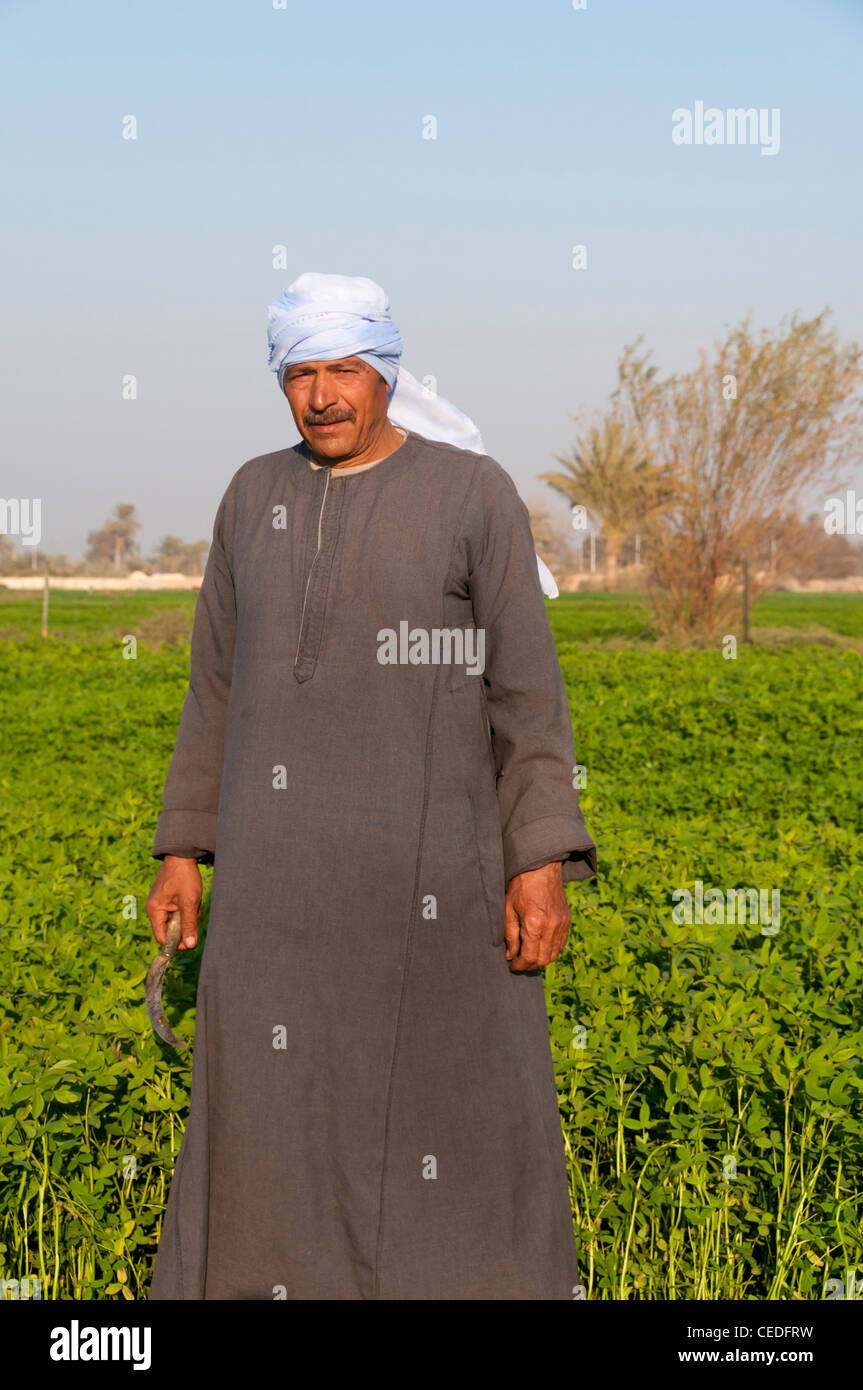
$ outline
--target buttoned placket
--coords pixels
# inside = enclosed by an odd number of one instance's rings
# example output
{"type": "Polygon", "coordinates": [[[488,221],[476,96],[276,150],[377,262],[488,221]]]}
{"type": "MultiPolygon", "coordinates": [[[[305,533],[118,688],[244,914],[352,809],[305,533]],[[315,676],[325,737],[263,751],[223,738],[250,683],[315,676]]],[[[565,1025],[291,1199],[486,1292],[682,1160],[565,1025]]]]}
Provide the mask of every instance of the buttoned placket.
{"type": "Polygon", "coordinates": [[[315,670],[322,637],[329,581],[338,538],[340,514],[344,489],[337,483],[333,483],[331,467],[325,471],[317,522],[317,545],[306,580],[293,672],[296,680],[301,683],[311,678],[315,670]]]}

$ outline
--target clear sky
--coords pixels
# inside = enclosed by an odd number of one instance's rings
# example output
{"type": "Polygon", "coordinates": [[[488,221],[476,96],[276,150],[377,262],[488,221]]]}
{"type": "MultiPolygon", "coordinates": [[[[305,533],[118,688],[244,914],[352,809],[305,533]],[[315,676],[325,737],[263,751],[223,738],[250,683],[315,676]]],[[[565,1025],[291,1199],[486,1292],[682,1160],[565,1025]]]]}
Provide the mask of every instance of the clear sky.
{"type": "Polygon", "coordinates": [[[303,270],[368,275],[386,287],[405,345],[403,363],[476,420],[489,452],[510,471],[526,501],[556,501],[535,479],[574,438],[570,412],[604,406],[622,347],[643,332],[662,369],[688,369],[699,350],[751,309],[757,327],[830,305],[842,337],[861,339],[863,0],[591,0],[579,11],[567,0],[438,0],[432,5],[400,0],[286,0],[163,0],[17,3],[0,0],[0,92],[3,398],[0,497],[42,497],[44,549],[76,555],[118,501],[138,505],[145,554],[164,533],[210,538],[215,508],[232,474],[249,457],[295,443],[299,435],[267,364],[266,305],[303,270]],[[672,111],[704,106],[780,108],[780,151],[764,156],[759,146],[674,145],[672,111]],[[121,400],[123,375],[137,377],[138,400],[121,400]],[[587,270],[572,269],[573,245],[587,246],[587,270]],[[273,269],[273,247],[286,246],[287,269],[273,269]],[[126,115],[137,120],[137,140],[121,138],[126,115]],[[423,139],[423,119],[437,120],[437,139],[423,139]]]}

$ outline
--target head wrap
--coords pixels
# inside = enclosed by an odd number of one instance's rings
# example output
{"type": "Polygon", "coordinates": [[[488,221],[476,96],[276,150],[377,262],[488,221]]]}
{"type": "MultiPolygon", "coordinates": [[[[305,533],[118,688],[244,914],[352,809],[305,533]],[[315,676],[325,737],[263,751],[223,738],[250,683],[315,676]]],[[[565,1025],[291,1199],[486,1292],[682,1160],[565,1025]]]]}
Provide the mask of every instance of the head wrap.
{"type": "MultiPolygon", "coordinates": [[[[357,356],[378,371],[388,385],[388,417],[393,423],[429,439],[442,441],[478,453],[486,453],[480,433],[472,420],[451,403],[422,385],[400,362],[402,339],[390,316],[390,305],[385,291],[370,278],[304,272],[268,306],[269,368],[278,374],[279,390],[283,389],[284,370],[291,364],[307,361],[325,361],[357,356]]],[[[537,557],[542,588],[549,596],[556,597],[558,592],[554,579],[542,561],[537,557]]]]}

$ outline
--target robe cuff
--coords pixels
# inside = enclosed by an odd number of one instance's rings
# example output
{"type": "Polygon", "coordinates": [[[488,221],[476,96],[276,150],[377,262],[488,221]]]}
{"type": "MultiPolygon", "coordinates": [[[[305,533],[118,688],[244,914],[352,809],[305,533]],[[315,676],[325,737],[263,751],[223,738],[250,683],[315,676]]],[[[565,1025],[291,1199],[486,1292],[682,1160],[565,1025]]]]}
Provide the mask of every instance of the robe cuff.
{"type": "Polygon", "coordinates": [[[216,813],[191,810],[162,810],[158,822],[151,857],[161,859],[168,854],[191,858],[211,865],[214,861],[218,817],[216,813]]]}
{"type": "Polygon", "coordinates": [[[582,881],[595,876],[597,872],[596,848],[583,823],[568,816],[550,816],[531,822],[504,836],[503,841],[505,878],[507,883],[518,874],[538,868],[554,860],[562,860],[562,882],[582,881]]]}

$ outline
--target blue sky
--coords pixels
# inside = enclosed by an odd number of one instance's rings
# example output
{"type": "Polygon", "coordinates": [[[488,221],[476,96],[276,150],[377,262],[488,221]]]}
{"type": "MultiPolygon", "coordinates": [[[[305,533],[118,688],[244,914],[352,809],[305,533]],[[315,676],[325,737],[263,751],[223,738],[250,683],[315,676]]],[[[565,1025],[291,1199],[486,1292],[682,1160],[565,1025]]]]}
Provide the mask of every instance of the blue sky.
{"type": "Polygon", "coordinates": [[[725,326],[750,311],[758,327],[830,305],[841,337],[862,339],[860,253],[863,207],[860,175],[862,0],[591,0],[577,12],[569,0],[359,4],[323,0],[274,10],[272,0],[7,4],[0,1],[0,102],[4,332],[0,352],[4,389],[1,496],[43,498],[43,549],[78,554],[117,501],[137,504],[145,552],[167,531],[191,540],[210,536],[215,508],[232,474],[248,457],[295,443],[298,435],[267,363],[266,304],[303,270],[369,275],[385,287],[405,344],[403,363],[469,414],[528,502],[557,503],[536,478],[575,437],[570,413],[604,406],[622,347],[643,333],[662,368],[685,370],[725,326]],[[675,146],[671,112],[699,101],[718,107],[780,108],[780,153],[765,157],[757,146],[675,146]],[[120,400],[121,377],[137,376],[138,400],[120,400]],[[571,269],[575,243],[588,247],[587,270],[571,269]],[[287,270],[272,268],[275,245],[287,247],[287,270]],[[137,140],[121,138],[126,115],[137,119],[137,140]],[[437,119],[437,139],[421,138],[427,115],[437,119]]]}

